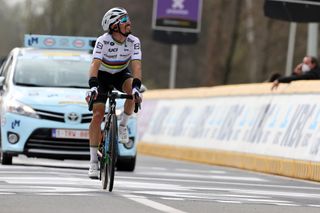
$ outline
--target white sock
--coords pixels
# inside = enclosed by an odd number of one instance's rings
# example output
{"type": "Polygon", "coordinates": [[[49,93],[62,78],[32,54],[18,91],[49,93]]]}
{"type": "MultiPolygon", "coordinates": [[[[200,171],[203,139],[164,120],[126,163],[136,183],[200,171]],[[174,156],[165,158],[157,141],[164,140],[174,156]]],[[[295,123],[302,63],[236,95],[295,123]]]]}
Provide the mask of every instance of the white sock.
{"type": "Polygon", "coordinates": [[[98,162],[97,151],[97,147],[91,147],[90,145],[90,163],[94,163],[98,162]]]}
{"type": "Polygon", "coordinates": [[[130,115],[129,115],[124,112],[122,116],[122,120],[120,121],[120,125],[126,127],[128,122],[128,120],[130,117],[130,115]]]}

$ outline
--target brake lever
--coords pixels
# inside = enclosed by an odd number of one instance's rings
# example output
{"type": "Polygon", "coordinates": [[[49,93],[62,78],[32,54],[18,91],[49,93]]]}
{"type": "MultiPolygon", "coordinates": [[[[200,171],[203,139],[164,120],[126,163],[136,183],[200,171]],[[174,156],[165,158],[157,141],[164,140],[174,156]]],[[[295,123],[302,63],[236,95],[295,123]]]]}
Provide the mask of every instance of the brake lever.
{"type": "Polygon", "coordinates": [[[96,94],[96,93],[97,92],[93,91],[90,96],[89,102],[88,105],[88,110],[91,111],[92,111],[93,107],[93,104],[94,98],[96,94]]]}
{"type": "MultiPolygon", "coordinates": [[[[139,103],[135,103],[135,107],[134,112],[137,113],[140,109],[141,111],[141,104],[139,103]]],[[[139,97],[138,93],[136,93],[134,94],[135,98],[135,99],[139,97]]]]}

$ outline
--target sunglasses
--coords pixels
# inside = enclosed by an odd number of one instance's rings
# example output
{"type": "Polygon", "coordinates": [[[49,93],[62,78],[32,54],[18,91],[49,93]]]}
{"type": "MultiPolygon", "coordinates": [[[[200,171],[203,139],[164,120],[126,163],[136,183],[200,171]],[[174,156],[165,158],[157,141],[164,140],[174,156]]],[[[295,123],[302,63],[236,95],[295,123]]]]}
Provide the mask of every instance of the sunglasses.
{"type": "Polygon", "coordinates": [[[119,22],[122,23],[120,24],[128,22],[130,20],[128,15],[125,16],[121,17],[123,18],[120,18],[119,22]]]}

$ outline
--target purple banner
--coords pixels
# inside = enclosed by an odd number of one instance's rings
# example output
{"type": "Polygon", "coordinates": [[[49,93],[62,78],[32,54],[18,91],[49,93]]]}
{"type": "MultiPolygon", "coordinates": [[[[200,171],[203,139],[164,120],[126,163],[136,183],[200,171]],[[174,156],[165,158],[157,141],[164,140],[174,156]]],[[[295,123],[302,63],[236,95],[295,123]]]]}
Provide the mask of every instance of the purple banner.
{"type": "Polygon", "coordinates": [[[202,0],[154,0],[153,21],[153,28],[157,30],[182,31],[189,32],[198,32],[200,31],[202,0]]]}

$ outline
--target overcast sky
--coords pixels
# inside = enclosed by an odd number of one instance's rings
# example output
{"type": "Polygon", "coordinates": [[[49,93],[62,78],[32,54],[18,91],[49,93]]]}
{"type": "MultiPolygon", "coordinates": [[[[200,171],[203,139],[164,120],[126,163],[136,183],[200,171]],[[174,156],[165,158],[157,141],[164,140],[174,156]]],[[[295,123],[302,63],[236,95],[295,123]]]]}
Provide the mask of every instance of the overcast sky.
{"type": "MultiPolygon", "coordinates": [[[[33,13],[38,15],[42,13],[43,13],[44,9],[43,8],[44,3],[48,0],[39,0],[33,1],[29,0],[31,4],[31,7],[33,7],[33,13]]],[[[28,0],[4,0],[5,3],[10,6],[14,6],[18,4],[23,4],[28,0]]]]}

